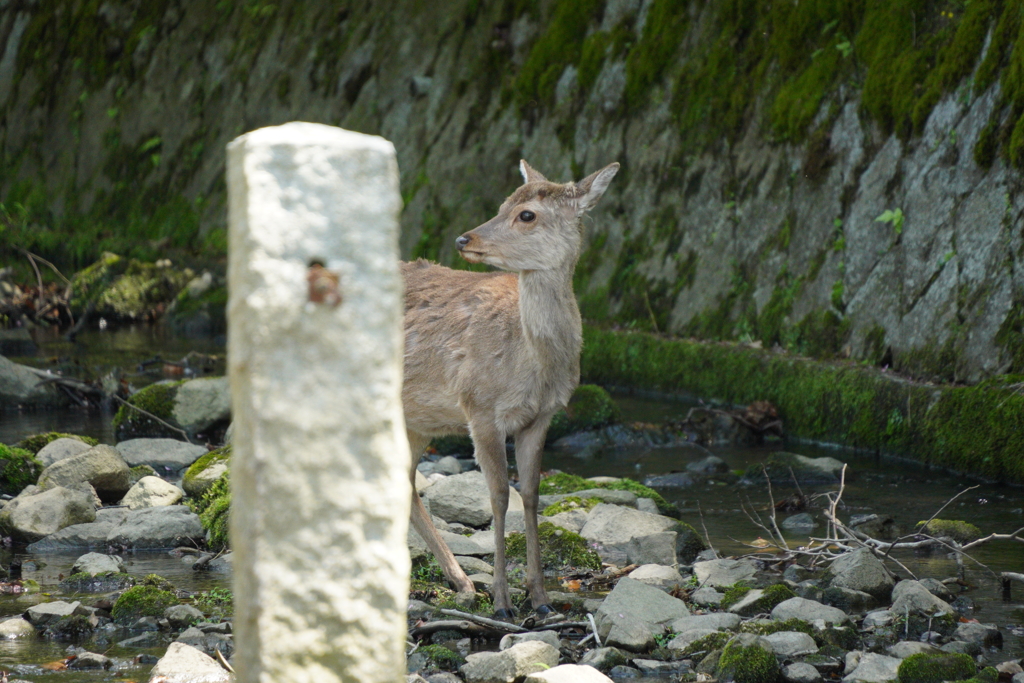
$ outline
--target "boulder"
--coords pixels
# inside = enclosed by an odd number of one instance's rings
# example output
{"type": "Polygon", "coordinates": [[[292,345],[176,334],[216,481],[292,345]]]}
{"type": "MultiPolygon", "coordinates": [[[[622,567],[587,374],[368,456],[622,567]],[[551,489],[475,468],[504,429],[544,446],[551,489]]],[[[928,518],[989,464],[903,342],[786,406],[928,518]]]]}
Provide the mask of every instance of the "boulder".
{"type": "Polygon", "coordinates": [[[678,554],[679,534],[674,531],[664,531],[641,536],[636,536],[630,539],[625,548],[626,562],[630,564],[651,565],[661,565],[668,566],[677,564],[679,560],[678,554]]]}
{"type": "Polygon", "coordinates": [[[702,587],[695,590],[690,593],[690,599],[693,604],[703,607],[710,608],[718,608],[721,604],[724,598],[724,594],[710,587],[702,587]]]}
{"type": "Polygon", "coordinates": [[[693,572],[700,586],[711,587],[730,587],[742,581],[752,582],[756,574],[756,567],[753,562],[746,560],[719,559],[693,563],[693,572]]]}
{"type": "Polygon", "coordinates": [[[137,438],[120,442],[117,446],[117,450],[125,461],[132,467],[147,465],[158,471],[169,471],[178,472],[188,467],[208,452],[205,447],[170,438],[137,438]]]}
{"type": "Polygon", "coordinates": [[[164,611],[164,616],[172,628],[177,630],[187,628],[199,621],[205,620],[205,614],[191,605],[182,604],[169,607],[164,611]]]}
{"type": "Polygon", "coordinates": [[[165,654],[156,664],[150,672],[150,681],[160,680],[160,683],[193,683],[198,680],[207,683],[229,683],[234,680],[233,676],[224,669],[216,660],[197,649],[184,643],[175,642],[170,644],[165,654]]]}
{"type": "Polygon", "coordinates": [[[71,570],[73,574],[82,573],[87,573],[93,576],[106,572],[112,572],[119,573],[124,572],[125,568],[124,562],[120,557],[97,553],[89,553],[79,557],[76,561],[71,570]]]}
{"type": "Polygon", "coordinates": [[[499,643],[499,651],[504,651],[522,642],[534,641],[538,641],[546,643],[557,649],[561,646],[558,632],[554,631],[534,631],[523,633],[510,633],[502,637],[499,643]]]}
{"type": "Polygon", "coordinates": [[[702,629],[735,631],[742,621],[739,615],[728,613],[709,613],[709,614],[689,616],[673,621],[670,626],[671,631],[682,634],[695,629],[702,629]]]}
{"type": "Polygon", "coordinates": [[[821,683],[823,679],[822,675],[815,667],[810,664],[802,662],[797,662],[783,667],[781,672],[782,678],[785,683],[821,683]]]}
{"type": "Polygon", "coordinates": [[[174,421],[190,434],[198,434],[216,425],[229,422],[231,417],[230,404],[230,390],[227,377],[210,377],[187,381],[180,385],[175,396],[172,414],[174,421]]]}
{"type": "Polygon", "coordinates": [[[128,516],[128,510],[121,508],[104,508],[95,511],[95,521],[71,525],[27,546],[27,551],[32,553],[59,552],[90,548],[105,548],[107,544],[107,538],[112,529],[120,524],[128,516]]]}
{"type": "Polygon", "coordinates": [[[81,603],[76,601],[70,603],[63,601],[53,601],[51,602],[43,603],[27,608],[23,616],[31,625],[37,628],[43,628],[55,622],[62,617],[67,617],[75,614],[81,603]]]}
{"type": "Polygon", "coordinates": [[[771,618],[775,621],[785,621],[791,619],[799,619],[804,621],[811,622],[821,619],[827,624],[832,625],[843,624],[849,619],[848,615],[840,609],[827,606],[818,602],[798,597],[794,597],[780,603],[771,611],[771,618]]]}
{"type": "Polygon", "coordinates": [[[557,526],[578,534],[586,524],[589,514],[582,510],[570,510],[564,512],[558,513],[550,517],[542,517],[539,522],[548,521],[557,526]]]}
{"type": "Polygon", "coordinates": [[[677,569],[671,566],[667,566],[656,564],[645,564],[632,571],[628,576],[631,578],[660,589],[667,592],[674,588],[683,584],[684,580],[677,569]]]}
{"type": "Polygon", "coordinates": [[[689,611],[682,601],[667,595],[664,591],[627,577],[620,580],[601,604],[595,615],[599,633],[604,641],[610,644],[637,651],[649,648],[653,642],[654,636],[663,632],[666,625],[680,618],[689,616],[689,611]]]}
{"type": "Polygon", "coordinates": [[[184,492],[176,486],[156,476],[147,476],[140,479],[125,495],[121,502],[131,510],[144,508],[168,506],[177,504],[184,497],[184,492]]]}
{"type": "Polygon", "coordinates": [[[13,617],[0,622],[0,639],[8,640],[36,638],[38,634],[35,628],[29,621],[22,617],[13,617]]]}
{"type": "Polygon", "coordinates": [[[746,683],[770,683],[778,677],[779,665],[770,642],[764,637],[749,633],[742,633],[735,636],[726,644],[719,659],[717,673],[719,680],[726,681],[736,681],[746,683]]]}
{"type": "Polygon", "coordinates": [[[862,653],[859,657],[848,661],[848,670],[843,679],[843,683],[854,683],[858,682],[871,683],[888,683],[896,680],[899,666],[902,660],[893,657],[872,653],[862,653]],[[851,661],[854,665],[850,667],[851,661]]]}
{"type": "Polygon", "coordinates": [[[887,626],[894,622],[896,615],[890,610],[886,609],[884,610],[877,610],[867,613],[862,620],[861,627],[864,631],[887,626]]]}
{"type": "Polygon", "coordinates": [[[667,644],[668,649],[679,650],[684,650],[693,643],[705,637],[719,632],[718,629],[702,627],[688,629],[678,635],[667,644]]]}
{"type": "Polygon", "coordinates": [[[520,643],[506,650],[499,652],[483,652],[467,655],[465,664],[460,667],[459,672],[467,683],[513,683],[531,674],[550,669],[558,665],[559,650],[542,641],[529,641],[520,643]]]}
{"type": "Polygon", "coordinates": [[[93,447],[77,438],[62,437],[52,441],[41,449],[35,456],[45,468],[46,467],[58,461],[84,452],[89,450],[93,447]]]}
{"type": "Polygon", "coordinates": [[[802,632],[787,631],[782,631],[764,636],[770,642],[776,655],[784,659],[790,659],[815,653],[819,650],[812,636],[802,632]]]}
{"type": "Polygon", "coordinates": [[[583,538],[600,544],[598,551],[604,558],[607,553],[617,553],[622,555],[622,559],[628,558],[630,542],[634,539],[674,530],[678,524],[677,520],[662,516],[643,512],[635,509],[610,504],[602,503],[592,509],[586,523],[579,533],[583,538]]]}
{"type": "Polygon", "coordinates": [[[600,647],[589,651],[580,659],[580,664],[591,667],[603,672],[609,671],[614,667],[622,664],[627,661],[627,653],[615,647],[600,647]]]}
{"type": "MultiPolygon", "coordinates": [[[[481,527],[490,523],[493,517],[490,502],[490,496],[484,475],[479,471],[471,471],[465,473],[446,477],[425,490],[423,494],[424,501],[432,514],[440,517],[448,522],[459,522],[472,526],[481,527]]],[[[523,510],[522,499],[518,492],[510,487],[509,510],[523,510]]]]}
{"type": "Polygon", "coordinates": [[[974,623],[959,623],[953,635],[954,640],[980,645],[982,647],[1002,647],[1003,641],[1003,637],[997,626],[988,624],[974,623]]]}
{"type": "Polygon", "coordinates": [[[935,596],[924,586],[916,580],[903,580],[897,584],[892,591],[892,598],[893,602],[890,610],[898,615],[903,615],[907,613],[929,616],[940,614],[952,615],[955,611],[949,604],[935,596]]]}
{"type": "Polygon", "coordinates": [[[232,636],[213,632],[207,633],[195,627],[188,627],[177,637],[176,642],[189,645],[209,655],[214,656],[218,650],[226,657],[230,657],[234,649],[234,642],[232,636]]]}
{"type": "Polygon", "coordinates": [[[67,527],[96,520],[96,510],[91,496],[83,492],[57,486],[41,492],[33,487],[8,503],[0,513],[0,531],[16,540],[31,542],[36,541],[67,527]]]}
{"type": "Polygon", "coordinates": [[[832,576],[830,586],[850,589],[867,593],[882,601],[888,601],[896,581],[880,560],[868,548],[861,548],[854,551],[840,556],[833,561],[829,570],[832,576]]]}
{"type": "Polygon", "coordinates": [[[197,516],[186,506],[177,505],[163,507],[145,508],[129,512],[124,521],[108,533],[107,542],[114,545],[133,549],[156,548],[170,548],[203,542],[206,533],[197,516]]]}
{"type": "Polygon", "coordinates": [[[45,490],[57,486],[72,488],[83,483],[90,484],[102,500],[109,502],[119,501],[130,488],[130,467],[114,448],[105,444],[101,444],[86,451],[55,462],[44,469],[39,478],[39,486],[45,490]]]}
{"type": "Polygon", "coordinates": [[[51,382],[46,382],[44,378],[50,374],[15,363],[0,354],[0,406],[53,407],[66,405],[69,399],[51,382]]]}
{"type": "Polygon", "coordinates": [[[612,680],[593,667],[584,665],[568,664],[563,664],[541,672],[530,674],[523,683],[611,683],[612,680]]]}

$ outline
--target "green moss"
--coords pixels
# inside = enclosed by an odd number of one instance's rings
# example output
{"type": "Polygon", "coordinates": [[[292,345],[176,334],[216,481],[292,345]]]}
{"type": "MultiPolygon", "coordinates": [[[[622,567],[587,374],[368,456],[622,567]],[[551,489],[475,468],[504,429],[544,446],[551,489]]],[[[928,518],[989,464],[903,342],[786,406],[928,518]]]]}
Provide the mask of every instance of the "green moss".
{"type": "Polygon", "coordinates": [[[585,500],[575,496],[570,496],[544,509],[541,514],[549,517],[564,512],[576,510],[580,510],[588,512],[602,501],[597,498],[588,498],[585,500]]]}
{"type": "Polygon", "coordinates": [[[146,616],[162,616],[163,612],[169,607],[180,604],[174,593],[151,586],[141,585],[129,588],[123,592],[114,604],[111,613],[114,620],[123,625],[130,625],[140,618],[146,616]]]}
{"type": "MultiPolygon", "coordinates": [[[[126,402],[141,409],[172,425],[177,426],[173,416],[174,401],[178,389],[185,380],[174,382],[162,382],[150,385],[133,394],[126,402]]],[[[181,435],[147,416],[127,406],[121,405],[113,419],[113,427],[119,440],[141,437],[177,437],[181,435]]]]}
{"type": "MultiPolygon", "coordinates": [[[[596,553],[588,548],[586,540],[577,534],[556,526],[549,522],[543,522],[539,526],[542,565],[547,569],[562,569],[566,567],[573,567],[589,569],[600,569],[601,565],[600,559],[596,553]]],[[[519,532],[508,534],[506,538],[506,557],[526,563],[526,542],[525,535],[519,532]]]]}
{"type": "Polygon", "coordinates": [[[934,519],[927,522],[918,522],[918,533],[926,534],[937,537],[943,536],[950,537],[955,541],[962,544],[977,540],[984,535],[978,527],[965,521],[953,520],[934,519]]]}
{"type": "Polygon", "coordinates": [[[765,649],[754,645],[744,646],[739,639],[734,638],[725,646],[718,664],[718,679],[728,681],[734,681],[738,683],[773,683],[779,678],[779,665],[772,653],[765,649]]]}
{"type": "Polygon", "coordinates": [[[159,267],[152,263],[145,263],[132,259],[122,274],[108,282],[93,300],[96,315],[102,315],[115,320],[151,320],[160,316],[159,311],[172,302],[195,274],[189,269],[180,270],[172,267],[159,267]]]}
{"type": "Polygon", "coordinates": [[[459,654],[441,645],[432,644],[419,647],[419,650],[428,656],[431,663],[437,668],[447,671],[456,671],[466,660],[459,654]]]}
{"type": "Polygon", "coordinates": [[[62,438],[69,438],[76,439],[91,446],[98,446],[98,440],[92,437],[56,432],[47,432],[26,437],[17,443],[15,447],[27,450],[33,455],[37,455],[39,451],[53,441],[62,438]]]}
{"type": "Polygon", "coordinates": [[[230,471],[226,471],[192,506],[199,516],[201,524],[207,532],[207,543],[213,549],[219,549],[227,546],[229,539],[229,524],[231,500],[230,479],[230,471]]]}
{"type": "Polygon", "coordinates": [[[740,633],[752,633],[758,635],[765,636],[780,632],[788,632],[792,631],[804,633],[813,637],[816,635],[817,631],[809,622],[794,618],[789,620],[777,621],[751,620],[742,623],[739,628],[740,633]]]}
{"type": "Polygon", "coordinates": [[[148,465],[143,464],[130,468],[129,483],[133,485],[146,476],[158,476],[154,468],[148,465]]]}
{"type": "Polygon", "coordinates": [[[939,683],[943,681],[962,680],[971,678],[975,675],[977,668],[972,658],[965,654],[948,654],[918,653],[903,659],[898,669],[898,679],[900,683],[939,683]]]}
{"type": "Polygon", "coordinates": [[[687,33],[690,14],[689,3],[676,0],[653,0],[648,7],[643,30],[638,41],[630,48],[626,62],[626,75],[625,98],[628,106],[634,108],[647,105],[650,100],[650,91],[662,78],[666,70],[674,62],[674,57],[681,45],[680,37],[687,33]]]}
{"type": "Polygon", "coordinates": [[[999,678],[999,672],[995,667],[989,666],[984,668],[974,677],[968,680],[972,683],[996,683],[999,678]]]}
{"type": "Polygon", "coordinates": [[[539,491],[541,495],[556,494],[565,494],[597,487],[595,483],[577,475],[565,473],[558,473],[542,479],[539,485],[539,491]]]}
{"type": "Polygon", "coordinates": [[[212,466],[219,463],[229,464],[232,450],[231,444],[227,444],[200,457],[188,468],[183,476],[182,484],[185,491],[192,495],[202,495],[209,488],[201,485],[198,478],[204,472],[212,466]]]}
{"type": "Polygon", "coordinates": [[[211,619],[222,618],[226,618],[230,619],[233,615],[233,594],[231,590],[223,588],[215,588],[201,592],[193,596],[193,605],[211,619]]]}
{"type": "Polygon", "coordinates": [[[682,651],[683,655],[689,657],[701,653],[705,653],[721,649],[734,636],[731,633],[719,631],[719,632],[709,634],[698,639],[689,644],[682,651]]]}
{"type": "Polygon", "coordinates": [[[547,436],[549,442],[573,433],[596,429],[617,421],[619,415],[618,406],[607,392],[602,387],[591,384],[584,384],[577,387],[566,409],[556,414],[551,421],[547,436]]]}
{"type": "Polygon", "coordinates": [[[43,469],[43,465],[35,457],[33,453],[28,450],[0,444],[0,493],[11,495],[16,495],[28,485],[36,483],[43,469]]]}
{"type": "Polygon", "coordinates": [[[655,502],[661,514],[678,517],[679,513],[677,508],[666,500],[654,490],[628,478],[623,478],[611,483],[596,483],[575,475],[564,473],[558,473],[541,480],[539,488],[541,494],[562,494],[597,488],[630,491],[639,497],[650,498],[655,502]]]}
{"type": "Polygon", "coordinates": [[[851,363],[809,361],[738,345],[702,343],[643,334],[602,330],[586,325],[581,363],[583,378],[596,383],[702,396],[717,402],[746,405],[758,399],[775,403],[790,435],[910,456],[925,462],[1006,481],[1024,483],[1024,462],[1018,456],[1024,449],[1024,396],[1014,389],[1014,376],[970,386],[938,386],[914,383],[851,363]]]}
{"type": "Polygon", "coordinates": [[[1024,298],[1015,297],[1010,309],[995,336],[995,341],[1003,350],[1010,362],[1009,373],[1019,373],[1024,372],[1024,298]]]}
{"type": "Polygon", "coordinates": [[[733,586],[726,590],[721,602],[721,608],[727,610],[745,597],[752,589],[752,588],[748,586],[736,585],[738,586],[733,586]]]}
{"type": "MultiPolygon", "coordinates": [[[[792,590],[783,584],[775,584],[764,589],[761,597],[752,603],[746,613],[751,614],[770,612],[775,606],[784,601],[797,596],[792,590]]],[[[722,600],[721,607],[726,610],[744,599],[752,589],[748,586],[736,585],[727,590],[722,600]]]]}

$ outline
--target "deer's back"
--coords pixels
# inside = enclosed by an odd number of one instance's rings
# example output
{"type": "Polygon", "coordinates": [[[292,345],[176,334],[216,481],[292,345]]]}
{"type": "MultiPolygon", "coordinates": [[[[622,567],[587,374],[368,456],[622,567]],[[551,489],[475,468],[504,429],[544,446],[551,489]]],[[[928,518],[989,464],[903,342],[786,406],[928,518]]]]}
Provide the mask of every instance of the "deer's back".
{"type": "Polygon", "coordinates": [[[518,276],[505,272],[480,273],[454,270],[423,261],[401,264],[405,283],[405,351],[403,399],[407,422],[414,431],[429,435],[466,432],[466,407],[495,411],[499,419],[511,419],[510,430],[518,428],[515,423],[534,418],[544,403],[544,382],[537,381],[538,370],[524,343],[519,313],[518,276]]]}

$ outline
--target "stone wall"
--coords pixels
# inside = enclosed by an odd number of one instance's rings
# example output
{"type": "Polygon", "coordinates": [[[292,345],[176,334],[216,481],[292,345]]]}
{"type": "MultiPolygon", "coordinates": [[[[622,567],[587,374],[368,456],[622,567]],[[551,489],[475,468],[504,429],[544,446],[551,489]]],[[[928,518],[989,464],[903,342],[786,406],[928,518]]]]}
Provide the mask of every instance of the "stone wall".
{"type": "Polygon", "coordinates": [[[742,339],[824,358],[850,356],[928,379],[973,381],[1024,367],[1024,278],[1019,272],[1023,196],[1015,159],[1017,98],[1003,74],[1014,61],[1012,2],[984,14],[981,1],[950,12],[927,3],[899,2],[862,11],[847,3],[774,3],[637,0],[463,0],[439,10],[420,2],[269,3],[71,2],[15,0],[0,7],[0,195],[10,213],[16,205],[35,230],[23,239],[56,259],[85,262],[101,248],[224,252],[224,146],[243,131],[293,120],[320,122],[384,136],[397,147],[403,196],[402,253],[454,263],[453,238],[487,219],[518,182],[516,165],[521,156],[554,180],[577,178],[616,159],[624,171],[589,223],[576,288],[587,319],[710,339],[742,339]]]}

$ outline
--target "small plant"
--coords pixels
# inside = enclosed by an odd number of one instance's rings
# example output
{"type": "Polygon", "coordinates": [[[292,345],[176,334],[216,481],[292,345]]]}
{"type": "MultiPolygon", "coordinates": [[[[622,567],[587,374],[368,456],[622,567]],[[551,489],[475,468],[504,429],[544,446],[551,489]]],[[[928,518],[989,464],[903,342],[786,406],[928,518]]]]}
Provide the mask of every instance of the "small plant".
{"type": "Polygon", "coordinates": [[[896,208],[895,210],[886,210],[874,220],[877,222],[887,223],[891,224],[897,237],[899,237],[902,233],[904,221],[904,214],[900,208],[896,208]]]}
{"type": "Polygon", "coordinates": [[[233,613],[233,594],[231,590],[223,588],[215,588],[202,592],[193,597],[193,603],[196,608],[208,616],[213,617],[230,617],[233,613]]]}

